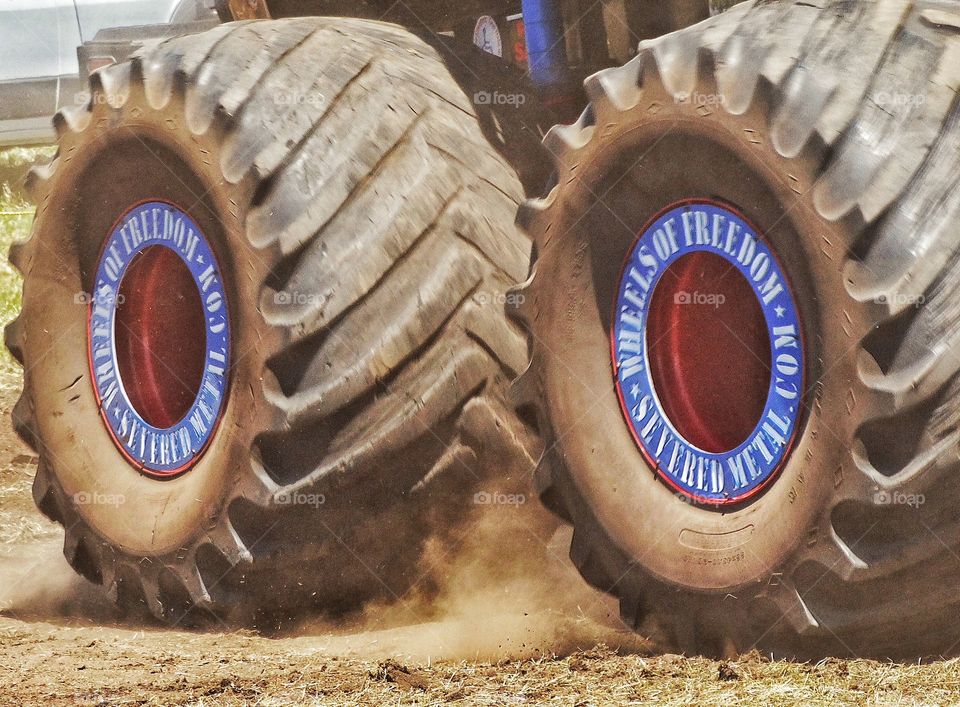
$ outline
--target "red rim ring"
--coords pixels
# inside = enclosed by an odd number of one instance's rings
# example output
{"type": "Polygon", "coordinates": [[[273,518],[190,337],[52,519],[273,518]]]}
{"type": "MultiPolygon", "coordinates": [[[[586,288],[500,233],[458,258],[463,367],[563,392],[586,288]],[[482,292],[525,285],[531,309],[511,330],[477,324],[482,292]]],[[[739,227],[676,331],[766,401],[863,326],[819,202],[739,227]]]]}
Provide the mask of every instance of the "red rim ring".
{"type": "Polygon", "coordinates": [[[649,311],[646,335],[649,365],[655,391],[670,421],[680,434],[700,449],[713,453],[728,452],[743,443],[755,428],[763,413],[770,386],[771,364],[771,344],[761,307],[749,282],[725,258],[713,253],[701,251],[686,254],[670,265],[654,289],[649,311]]]}
{"type": "Polygon", "coordinates": [[[120,283],[115,323],[115,346],[120,379],[133,408],[151,425],[158,428],[170,428],[184,418],[199,393],[204,370],[206,337],[204,312],[200,294],[192,275],[183,260],[171,248],[153,244],[133,257],[120,283]]]}

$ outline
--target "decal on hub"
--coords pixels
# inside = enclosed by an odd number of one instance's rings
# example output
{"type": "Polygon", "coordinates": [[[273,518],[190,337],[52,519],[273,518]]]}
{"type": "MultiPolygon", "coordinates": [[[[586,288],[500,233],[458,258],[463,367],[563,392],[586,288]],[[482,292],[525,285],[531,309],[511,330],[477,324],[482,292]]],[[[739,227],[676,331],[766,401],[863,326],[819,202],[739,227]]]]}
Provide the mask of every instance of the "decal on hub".
{"type": "Polygon", "coordinates": [[[118,449],[132,465],[151,477],[170,478],[192,467],[211,440],[225,404],[230,356],[230,326],[222,274],[210,244],[198,225],[181,209],[167,202],[153,201],[134,206],[115,224],[102,249],[89,302],[89,360],[94,389],[102,417],[118,449]]]}
{"type": "Polygon", "coordinates": [[[619,280],[611,331],[611,345],[616,387],[627,426],[644,458],[667,485],[698,504],[717,506],[745,500],[759,492],[777,473],[787,456],[799,422],[804,382],[804,355],[799,315],[784,271],[762,235],[742,216],[726,205],[704,201],[689,201],[665,209],[646,226],[630,250],[619,280]],[[730,419],[743,420],[737,427],[730,419]]]}

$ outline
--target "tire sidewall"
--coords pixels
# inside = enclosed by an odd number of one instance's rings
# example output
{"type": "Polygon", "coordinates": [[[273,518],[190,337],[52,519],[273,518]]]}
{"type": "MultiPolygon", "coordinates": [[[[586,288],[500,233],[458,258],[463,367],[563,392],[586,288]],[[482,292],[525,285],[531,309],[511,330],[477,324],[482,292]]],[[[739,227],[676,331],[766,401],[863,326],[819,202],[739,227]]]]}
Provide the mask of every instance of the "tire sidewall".
{"type": "Polygon", "coordinates": [[[146,102],[130,98],[122,109],[96,105],[87,129],[64,137],[50,193],[69,196],[62,205],[41,204],[34,229],[35,249],[24,288],[26,384],[32,395],[41,446],[65,497],[91,529],[111,543],[133,554],[158,555],[175,550],[203,532],[220,511],[240,470],[250,464],[250,421],[263,413],[253,390],[259,390],[259,342],[251,327],[259,294],[251,285],[262,281],[259,271],[265,258],[246,244],[243,228],[243,206],[249,199],[247,186],[229,184],[220,176],[215,135],[193,136],[184,125],[182,106],[167,106],[162,112],[144,108],[146,102]],[[134,204],[151,200],[176,203],[202,228],[218,260],[227,294],[232,337],[230,375],[219,424],[201,458],[186,473],[169,480],[154,480],[137,471],[120,453],[100,415],[89,371],[87,335],[88,308],[77,304],[77,295],[91,291],[97,260],[113,224],[134,204]],[[144,170],[155,170],[141,179],[110,178],[98,161],[132,162],[129,151],[136,153],[144,170]]]}
{"type": "Polygon", "coordinates": [[[839,268],[846,243],[839,225],[824,224],[805,197],[817,176],[817,159],[785,160],[772,149],[758,127],[767,125],[760,110],[740,116],[662,101],[658,122],[641,115],[627,115],[616,129],[606,124],[602,144],[576,163],[576,180],[567,181],[555,196],[559,219],[550,225],[551,238],[540,254],[537,276],[548,280],[551,296],[538,295],[539,321],[550,323],[537,329],[546,362],[540,373],[556,449],[568,477],[559,484],[575,516],[586,512],[618,550],[667,583],[699,590],[729,590],[754,582],[787,565],[797,546],[817,542],[831,493],[842,477],[843,453],[852,438],[849,398],[856,373],[854,323],[842,305],[847,298],[839,268]],[[764,233],[791,283],[803,330],[806,390],[793,447],[777,476],[756,498],[720,511],[696,507],[655,477],[630,434],[615,391],[609,348],[613,296],[622,264],[646,221],[668,205],[690,199],[710,199],[733,205],[764,233]],[[691,144],[711,145],[710,155],[680,149],[691,144]],[[716,159],[721,154],[738,156],[740,162],[716,159]],[[754,133],[750,142],[740,137],[748,126],[754,133]]]}

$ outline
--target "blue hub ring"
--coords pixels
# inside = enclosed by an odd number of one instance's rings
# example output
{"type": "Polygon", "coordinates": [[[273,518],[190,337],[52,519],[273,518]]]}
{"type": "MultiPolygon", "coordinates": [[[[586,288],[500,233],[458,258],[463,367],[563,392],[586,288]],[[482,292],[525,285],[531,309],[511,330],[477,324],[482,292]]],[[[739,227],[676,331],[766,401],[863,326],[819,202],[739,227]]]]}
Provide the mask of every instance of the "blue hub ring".
{"type": "Polygon", "coordinates": [[[785,273],[760,232],[731,207],[705,200],[690,200],[670,206],[651,220],[642,230],[627,257],[619,279],[611,332],[611,351],[616,390],[627,426],[643,457],[667,486],[700,505],[720,506],[743,501],[759,493],[776,475],[786,461],[797,432],[804,390],[804,348],[799,314],[785,273]],[[752,431],[734,448],[719,452],[704,451],[682,435],[663,407],[649,363],[648,317],[655,290],[669,266],[690,253],[707,253],[722,257],[746,279],[759,306],[770,344],[770,368],[765,405],[752,431]]]}
{"type": "MultiPolygon", "coordinates": [[[[227,396],[231,333],[226,294],[221,271],[208,239],[196,223],[179,206],[161,201],[149,201],[132,206],[114,225],[102,249],[98,263],[93,291],[88,296],[88,351],[91,379],[102,419],[116,446],[126,460],[144,474],[154,478],[171,478],[187,471],[198,461],[213,437],[225,407],[227,396]],[[120,286],[137,288],[138,282],[123,282],[137,256],[157,247],[167,249],[162,255],[170,262],[172,252],[189,273],[203,314],[203,372],[198,371],[193,398],[182,417],[164,426],[152,425],[131,401],[131,388],[137,382],[129,372],[125,381],[119,361],[117,327],[118,311],[124,304],[120,286]]],[[[163,330],[164,336],[183,337],[183,332],[163,330]]],[[[200,342],[181,342],[196,345],[200,342]]]]}

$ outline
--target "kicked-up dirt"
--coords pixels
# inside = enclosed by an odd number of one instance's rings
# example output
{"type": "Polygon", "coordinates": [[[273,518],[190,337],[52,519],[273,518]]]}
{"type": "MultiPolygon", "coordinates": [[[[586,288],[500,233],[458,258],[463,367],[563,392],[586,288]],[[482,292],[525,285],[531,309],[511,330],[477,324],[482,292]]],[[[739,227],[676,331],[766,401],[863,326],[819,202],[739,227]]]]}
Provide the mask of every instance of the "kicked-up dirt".
{"type": "MultiPolygon", "coordinates": [[[[495,580],[486,573],[482,553],[453,559],[443,591],[426,606],[416,597],[395,606],[371,607],[362,615],[336,625],[318,620],[282,637],[262,637],[249,632],[205,633],[123,622],[93,586],[73,574],[61,555],[62,531],[35,511],[29,491],[37,459],[12,435],[9,418],[20,380],[16,371],[0,372],[0,640],[0,705],[275,705],[308,704],[352,705],[405,704],[712,705],[957,704],[960,699],[960,664],[956,660],[920,665],[885,664],[872,661],[828,659],[815,664],[769,661],[755,652],[728,662],[656,653],[656,645],[619,627],[612,604],[567,568],[563,532],[536,558],[515,558],[510,568],[498,567],[495,580]]],[[[510,530],[511,520],[500,517],[485,526],[510,530]]],[[[517,508],[490,511],[520,513],[517,508]]]]}

